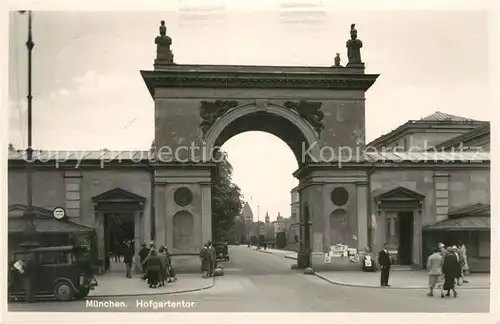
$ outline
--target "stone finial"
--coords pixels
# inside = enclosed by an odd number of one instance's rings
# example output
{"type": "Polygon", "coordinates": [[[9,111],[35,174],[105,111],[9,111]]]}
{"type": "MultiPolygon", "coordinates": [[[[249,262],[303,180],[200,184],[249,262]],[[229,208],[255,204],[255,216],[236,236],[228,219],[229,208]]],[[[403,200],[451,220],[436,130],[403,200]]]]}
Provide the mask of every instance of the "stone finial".
{"type": "Polygon", "coordinates": [[[340,62],[341,62],[340,53],[336,53],[336,56],[334,60],[334,67],[341,67],[340,62]]]}
{"type": "Polygon", "coordinates": [[[159,31],[160,35],[155,38],[155,43],[157,46],[157,54],[156,61],[160,61],[164,64],[175,64],[173,60],[174,58],[173,54],[170,47],[172,43],[172,39],[166,35],[167,29],[166,25],[164,20],[162,20],[159,27],[159,31]]]}
{"type": "Polygon", "coordinates": [[[347,66],[363,66],[363,61],[362,63],[361,58],[360,49],[361,49],[363,45],[362,41],[357,38],[357,31],[355,28],[355,24],[351,24],[350,34],[350,38],[347,42],[346,44],[347,50],[348,62],[347,66]]]}

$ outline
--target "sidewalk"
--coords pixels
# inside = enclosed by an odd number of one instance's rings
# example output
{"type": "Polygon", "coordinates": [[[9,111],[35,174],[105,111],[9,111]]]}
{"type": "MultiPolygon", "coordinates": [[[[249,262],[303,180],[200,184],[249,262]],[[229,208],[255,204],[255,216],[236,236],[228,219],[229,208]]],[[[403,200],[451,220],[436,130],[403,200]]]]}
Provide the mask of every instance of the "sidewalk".
{"type": "MultiPolygon", "coordinates": [[[[391,271],[390,276],[389,283],[392,287],[386,288],[380,287],[380,272],[342,271],[318,272],[315,275],[331,283],[345,286],[374,288],[385,289],[428,289],[428,276],[426,271],[422,270],[416,270],[414,271],[391,271]]],[[[470,282],[457,286],[457,289],[490,289],[490,274],[472,274],[465,279],[470,282]]]]}
{"type": "MultiPolygon", "coordinates": [[[[385,289],[427,289],[428,277],[426,270],[404,271],[391,271],[389,282],[391,286],[390,288],[384,288],[380,287],[380,272],[364,272],[360,271],[334,271],[316,272],[315,275],[333,284],[356,287],[361,287],[385,289]]],[[[472,274],[466,278],[469,282],[457,287],[459,289],[490,289],[490,274],[472,274]]],[[[286,258],[297,259],[297,253],[292,251],[279,250],[275,249],[269,249],[265,250],[261,249],[256,251],[270,254],[281,255],[286,258]]]]}
{"type": "Polygon", "coordinates": [[[258,249],[254,248],[256,251],[269,254],[282,255],[283,257],[295,260],[297,259],[297,252],[284,250],[273,249],[267,248],[266,250],[262,249],[258,249]]]}
{"type": "Polygon", "coordinates": [[[89,297],[108,297],[131,296],[154,295],[174,294],[183,293],[213,288],[214,282],[213,278],[209,279],[202,278],[201,274],[181,274],[177,275],[178,280],[174,282],[165,284],[165,286],[154,289],[148,287],[147,282],[141,279],[141,275],[134,275],[129,279],[125,277],[124,269],[122,270],[123,263],[112,263],[111,271],[103,275],[96,276],[98,286],[90,292],[89,297]]]}

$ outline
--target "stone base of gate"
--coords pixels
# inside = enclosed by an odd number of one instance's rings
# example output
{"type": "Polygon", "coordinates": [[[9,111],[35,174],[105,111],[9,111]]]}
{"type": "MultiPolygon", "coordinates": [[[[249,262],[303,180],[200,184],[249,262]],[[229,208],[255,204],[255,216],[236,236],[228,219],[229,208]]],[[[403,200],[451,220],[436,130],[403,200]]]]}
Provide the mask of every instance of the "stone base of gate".
{"type": "Polygon", "coordinates": [[[198,273],[202,276],[201,267],[201,261],[198,254],[194,255],[172,255],[172,267],[175,273],[198,273]]]}

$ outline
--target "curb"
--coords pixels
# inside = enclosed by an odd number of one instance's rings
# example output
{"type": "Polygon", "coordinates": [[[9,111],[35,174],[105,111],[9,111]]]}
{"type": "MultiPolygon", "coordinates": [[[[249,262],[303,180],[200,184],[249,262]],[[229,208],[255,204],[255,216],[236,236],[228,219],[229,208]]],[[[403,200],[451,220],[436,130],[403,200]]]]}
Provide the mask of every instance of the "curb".
{"type": "MultiPolygon", "coordinates": [[[[395,287],[385,288],[378,286],[372,285],[354,284],[342,282],[334,281],[320,274],[315,272],[314,275],[315,275],[319,278],[335,285],[345,286],[350,287],[367,288],[384,289],[419,289],[424,290],[422,289],[427,289],[430,287],[424,286],[417,286],[395,287]]],[[[490,286],[460,286],[461,288],[459,289],[490,289],[490,286]]]]}
{"type": "Polygon", "coordinates": [[[212,283],[206,286],[201,287],[182,290],[165,292],[145,293],[124,294],[100,295],[90,295],[86,298],[99,298],[120,297],[127,297],[146,296],[150,296],[169,295],[185,293],[206,290],[212,288],[215,284],[215,280],[213,277],[212,282],[212,283]]]}
{"type": "Polygon", "coordinates": [[[287,256],[283,256],[288,259],[297,260],[297,257],[287,256]]]}

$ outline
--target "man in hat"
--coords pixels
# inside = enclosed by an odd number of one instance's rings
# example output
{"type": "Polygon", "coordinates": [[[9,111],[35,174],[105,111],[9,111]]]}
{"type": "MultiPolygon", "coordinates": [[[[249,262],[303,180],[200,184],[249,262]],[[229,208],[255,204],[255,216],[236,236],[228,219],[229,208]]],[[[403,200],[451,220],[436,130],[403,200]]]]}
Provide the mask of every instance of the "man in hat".
{"type": "Polygon", "coordinates": [[[140,262],[143,274],[146,271],[145,262],[144,262],[149,254],[150,250],[147,246],[146,242],[141,245],[141,249],[139,253],[140,262]]]}

